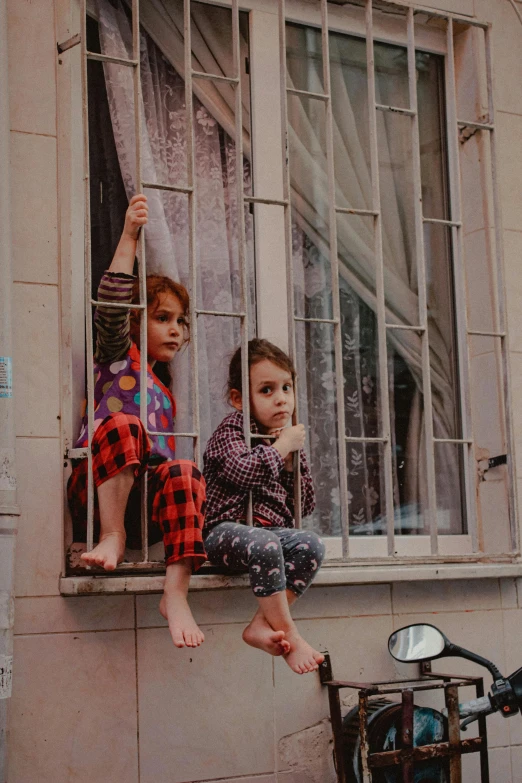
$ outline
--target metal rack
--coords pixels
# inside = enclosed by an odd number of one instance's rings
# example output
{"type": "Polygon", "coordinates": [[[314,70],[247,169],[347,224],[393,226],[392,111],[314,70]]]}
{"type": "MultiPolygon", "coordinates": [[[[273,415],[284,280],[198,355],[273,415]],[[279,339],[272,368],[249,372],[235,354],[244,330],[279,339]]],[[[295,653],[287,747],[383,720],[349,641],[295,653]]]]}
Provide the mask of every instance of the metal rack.
{"type": "Polygon", "coordinates": [[[484,696],[483,678],[432,673],[430,664],[421,664],[421,678],[409,680],[396,680],[371,683],[337,680],[333,678],[330,656],[327,652],[319,670],[321,684],[328,688],[329,703],[338,783],[348,783],[347,772],[344,762],[344,753],[346,745],[346,733],[341,712],[340,690],[347,688],[358,691],[359,703],[358,708],[362,783],[372,783],[372,770],[401,766],[403,783],[414,783],[414,763],[436,758],[449,758],[450,783],[462,783],[462,754],[480,753],[480,783],[489,783],[487,735],[486,718],[482,716],[478,718],[479,736],[468,739],[460,739],[459,688],[471,686],[475,688],[477,698],[484,696]],[[368,721],[369,701],[371,697],[400,694],[402,703],[401,720],[401,749],[372,753],[369,744],[368,721]],[[448,715],[448,741],[414,747],[414,693],[443,689],[448,715]]]}

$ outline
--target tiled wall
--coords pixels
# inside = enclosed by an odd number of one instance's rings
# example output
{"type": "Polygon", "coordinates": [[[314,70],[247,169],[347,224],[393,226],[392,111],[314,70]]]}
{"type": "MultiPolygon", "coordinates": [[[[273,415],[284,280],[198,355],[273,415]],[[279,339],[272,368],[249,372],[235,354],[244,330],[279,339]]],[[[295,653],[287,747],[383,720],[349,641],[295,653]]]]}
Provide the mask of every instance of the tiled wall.
{"type": "MultiPolygon", "coordinates": [[[[53,0],[9,0],[14,301],[15,389],[17,408],[17,456],[21,510],[16,569],[16,641],[11,719],[9,783],[185,783],[198,780],[252,783],[328,783],[333,780],[326,697],[315,676],[297,677],[281,662],[243,645],[240,631],[254,610],[253,598],[247,590],[195,593],[190,599],[207,639],[200,651],[174,650],[157,608],[158,596],[60,598],[57,579],[61,568],[62,468],[59,438],[59,272],[56,139],[56,44],[53,0]]],[[[396,669],[386,650],[386,640],[393,627],[422,618],[439,625],[449,636],[493,659],[509,672],[522,664],[522,592],[513,579],[451,583],[315,588],[295,607],[302,632],[315,644],[330,649],[336,675],[357,680],[394,676],[396,669]]],[[[507,0],[439,0],[438,6],[494,20],[498,121],[515,424],[520,479],[522,475],[522,274],[519,261],[522,249],[522,90],[522,28],[507,0]]],[[[492,779],[499,783],[522,783],[522,721],[490,718],[492,779]]],[[[464,783],[475,783],[478,774],[470,759],[464,783]]],[[[472,671],[470,664],[450,662],[449,670],[472,671]]]]}
{"type": "MultiPolygon", "coordinates": [[[[191,603],[207,639],[199,650],[174,650],[165,623],[157,611],[157,596],[18,599],[16,619],[15,678],[12,719],[10,783],[128,782],[255,781],[266,783],[332,783],[330,731],[324,720],[328,713],[326,696],[315,675],[298,677],[283,663],[243,644],[240,633],[256,607],[248,589],[192,594],[191,603]]],[[[296,607],[299,629],[312,643],[330,652],[336,677],[365,681],[403,675],[410,667],[396,667],[386,650],[387,637],[394,628],[424,619],[437,625],[452,639],[494,660],[507,673],[522,664],[522,582],[511,579],[462,582],[313,588],[296,607]]],[[[491,778],[497,783],[522,782],[522,724],[519,716],[507,721],[498,716],[489,717],[491,778]]],[[[482,670],[464,661],[453,660],[439,663],[437,669],[465,674],[482,670]]],[[[476,783],[474,759],[466,759],[465,783],[476,783]]],[[[345,691],[347,709],[354,699],[345,691]]],[[[440,709],[441,702],[425,700],[440,709]]]]}

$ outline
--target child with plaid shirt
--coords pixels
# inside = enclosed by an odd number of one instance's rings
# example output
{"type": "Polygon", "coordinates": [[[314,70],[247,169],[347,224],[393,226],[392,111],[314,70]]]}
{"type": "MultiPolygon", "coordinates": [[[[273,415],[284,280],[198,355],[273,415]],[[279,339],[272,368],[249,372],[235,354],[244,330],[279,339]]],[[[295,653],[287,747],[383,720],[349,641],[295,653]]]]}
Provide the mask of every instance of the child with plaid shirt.
{"type": "Polygon", "coordinates": [[[243,634],[245,643],[274,655],[283,655],[291,670],[300,674],[316,670],[325,657],[301,637],[288,609],[313,581],[324,556],[324,545],[316,534],[308,530],[296,530],[294,526],[294,487],[293,454],[299,452],[303,517],[309,515],[315,507],[313,483],[304,451],[305,428],[301,424],[289,426],[294,410],[295,370],[289,356],[268,341],[255,339],[248,343],[248,357],[251,418],[251,432],[275,436],[275,439],[256,439],[252,449],[247,449],[244,437],[241,370],[241,350],[236,351],[231,361],[228,382],[229,399],[236,411],[225,418],[209,440],[204,456],[204,474],[207,484],[207,506],[204,533],[208,558],[214,564],[235,571],[248,570],[252,589],[259,605],[257,612],[243,634]],[[245,525],[250,493],[252,494],[253,526],[245,525]]]}
{"type": "MultiPolygon", "coordinates": [[[[76,447],[91,446],[95,492],[95,536],[99,541],[92,551],[85,552],[81,558],[85,564],[111,571],[123,560],[126,545],[136,549],[141,547],[140,478],[147,469],[148,495],[149,539],[152,543],[164,539],[167,575],[159,612],[167,619],[174,644],[178,647],[198,647],[205,638],[194,620],[187,601],[190,576],[206,559],[202,536],[205,495],[205,482],[196,465],[187,460],[175,460],[174,424],[175,402],[170,391],[168,364],[187,339],[188,294],[184,286],[166,277],[153,275],[147,277],[147,343],[145,357],[139,346],[139,319],[137,310],[111,307],[111,303],[124,304],[140,301],[137,280],[132,274],[139,230],[148,220],[147,198],[139,193],[131,199],[126,215],[124,229],[110,267],[101,280],[97,298],[108,305],[98,305],[95,315],[96,326],[94,435],[92,444],[88,444],[86,415],[76,447]],[[155,433],[149,437],[140,418],[140,361],[147,361],[147,415],[149,430],[155,433]]],[[[68,486],[68,497],[76,540],[85,540],[87,495],[87,459],[76,461],[68,486]]]]}

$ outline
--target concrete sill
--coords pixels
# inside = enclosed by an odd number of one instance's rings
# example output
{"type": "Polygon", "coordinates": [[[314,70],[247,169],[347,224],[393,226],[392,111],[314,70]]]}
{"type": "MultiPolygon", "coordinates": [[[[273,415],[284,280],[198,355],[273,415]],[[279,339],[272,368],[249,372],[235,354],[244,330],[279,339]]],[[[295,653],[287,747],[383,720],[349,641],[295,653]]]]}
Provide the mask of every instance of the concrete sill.
{"type": "MultiPolygon", "coordinates": [[[[522,577],[522,561],[500,562],[480,562],[412,564],[360,565],[349,565],[332,563],[324,564],[312,586],[316,587],[403,582],[475,579],[509,578],[522,577]]],[[[118,575],[113,576],[100,575],[84,576],[61,576],[60,581],[60,594],[66,596],[112,594],[132,594],[159,593],[163,591],[164,574],[133,575],[118,575]]],[[[213,573],[199,573],[191,578],[190,591],[236,588],[245,588],[249,586],[248,575],[231,576],[213,573]]]]}

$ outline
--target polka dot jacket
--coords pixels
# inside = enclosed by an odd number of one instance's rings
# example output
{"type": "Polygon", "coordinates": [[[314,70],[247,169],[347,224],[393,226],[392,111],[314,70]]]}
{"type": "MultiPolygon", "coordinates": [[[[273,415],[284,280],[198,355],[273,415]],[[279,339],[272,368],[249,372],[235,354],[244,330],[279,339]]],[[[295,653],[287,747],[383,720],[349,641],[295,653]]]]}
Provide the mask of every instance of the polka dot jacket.
{"type": "MultiPolygon", "coordinates": [[[[94,398],[95,406],[94,431],[109,414],[121,412],[140,417],[140,370],[141,358],[139,349],[130,337],[129,312],[122,309],[112,309],[98,306],[95,315],[95,322],[97,329],[97,342],[94,360],[94,398]]],[[[157,377],[147,364],[147,403],[148,429],[158,432],[172,433],[174,429],[175,401],[170,391],[157,377]]],[[[116,302],[121,303],[130,302],[134,277],[126,274],[105,272],[98,290],[98,301],[116,302]]],[[[175,440],[171,434],[151,436],[151,461],[173,459],[175,454],[175,440]]],[[[75,447],[85,447],[88,443],[87,410],[82,421],[81,431],[75,447]]]]}

